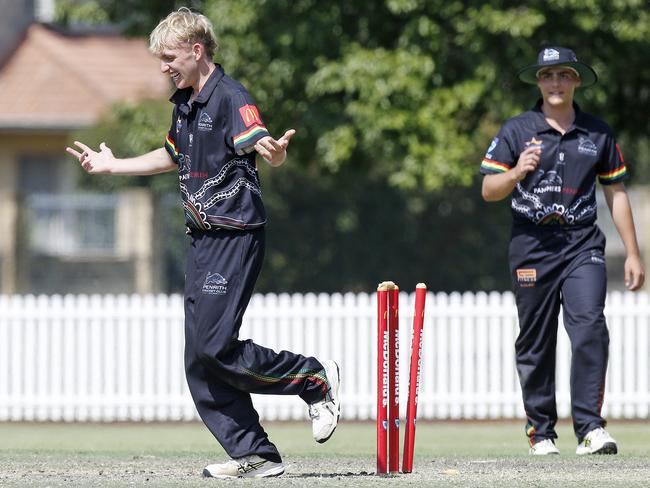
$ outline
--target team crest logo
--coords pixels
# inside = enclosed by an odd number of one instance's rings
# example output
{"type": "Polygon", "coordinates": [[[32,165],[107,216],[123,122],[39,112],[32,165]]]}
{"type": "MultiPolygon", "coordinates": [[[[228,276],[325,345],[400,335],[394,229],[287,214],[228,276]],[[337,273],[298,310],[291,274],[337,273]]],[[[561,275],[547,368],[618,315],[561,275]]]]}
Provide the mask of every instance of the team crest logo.
{"type": "Polygon", "coordinates": [[[244,122],[246,127],[249,127],[256,124],[262,125],[262,123],[257,107],[253,105],[247,104],[239,109],[240,114],[244,122]]]}
{"type": "Polygon", "coordinates": [[[198,127],[199,130],[206,131],[211,131],[213,122],[210,116],[206,112],[202,112],[199,118],[198,127]]]}
{"type": "Polygon", "coordinates": [[[202,289],[202,294],[223,295],[227,294],[227,286],[228,282],[221,274],[217,273],[212,273],[208,272],[202,289]]]}
{"type": "Polygon", "coordinates": [[[182,126],[182,121],[180,116],[178,116],[176,123],[176,130],[177,134],[179,133],[182,126]]]}
{"type": "Polygon", "coordinates": [[[559,51],[556,50],[551,48],[546,48],[548,49],[544,49],[543,56],[543,61],[545,62],[550,61],[554,61],[559,60],[559,55],[560,55],[559,51]]]}
{"type": "Polygon", "coordinates": [[[579,153],[591,156],[597,156],[598,154],[597,146],[592,141],[585,137],[579,137],[579,141],[578,150],[579,153]]]}

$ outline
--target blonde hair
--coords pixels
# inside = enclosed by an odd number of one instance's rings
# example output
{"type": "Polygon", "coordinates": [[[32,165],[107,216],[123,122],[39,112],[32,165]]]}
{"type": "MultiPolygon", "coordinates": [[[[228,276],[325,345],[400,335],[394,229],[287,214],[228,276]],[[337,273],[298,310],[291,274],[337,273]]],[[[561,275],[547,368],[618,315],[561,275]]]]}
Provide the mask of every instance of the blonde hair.
{"type": "Polygon", "coordinates": [[[212,58],[218,47],[212,24],[208,18],[201,14],[190,11],[188,7],[182,7],[171,13],[157,25],[150,35],[150,41],[149,50],[153,54],[159,57],[164,49],[175,48],[184,43],[192,44],[197,43],[202,43],[209,58],[212,58]]]}

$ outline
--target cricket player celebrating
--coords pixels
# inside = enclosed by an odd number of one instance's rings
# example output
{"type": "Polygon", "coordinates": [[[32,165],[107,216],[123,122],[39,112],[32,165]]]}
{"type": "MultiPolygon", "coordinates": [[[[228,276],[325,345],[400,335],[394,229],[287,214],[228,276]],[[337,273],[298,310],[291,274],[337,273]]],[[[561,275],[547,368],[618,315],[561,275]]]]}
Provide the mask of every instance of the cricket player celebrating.
{"type": "Polygon", "coordinates": [[[626,250],[625,281],[629,290],[638,290],[644,283],[644,271],[640,257],[629,199],[622,181],[627,175],[625,163],[611,129],[605,122],[582,111],[573,99],[575,89],[595,84],[598,76],[591,67],[579,61],[573,51],[560,47],[548,47],[539,53],[537,63],[521,70],[518,74],[520,81],[538,86],[542,97],[532,109],[507,121],[489,147],[480,169],[483,176],[482,196],[487,201],[499,201],[511,195],[513,223],[509,252],[510,270],[516,297],[520,331],[515,345],[517,366],[528,423],[526,429],[532,455],[558,454],[556,439],[555,361],[559,309],[562,304],[564,322],[572,347],[571,378],[571,407],[574,431],[578,441],[577,454],[617,454],[617,444],[604,428],[606,423],[601,414],[608,357],[609,336],[603,311],[606,297],[605,237],[596,224],[596,180],[600,181],[612,217],[626,250]]]}
{"type": "Polygon", "coordinates": [[[150,51],[159,58],[162,72],[169,75],[177,89],[171,98],[174,107],[171,126],[163,147],[138,157],[118,160],[104,143],[97,152],[82,143],[74,142],[78,149],[67,148],[87,172],[128,175],[150,175],[174,170],[178,172],[187,229],[191,239],[186,265],[185,302],[185,368],[188,385],[201,419],[232,459],[222,464],[210,464],[203,471],[204,476],[222,478],[279,476],[286,470],[280,454],[263,429],[251,400],[251,393],[298,395],[308,404],[315,441],[324,442],[334,433],[339,417],[339,366],[331,360],[322,362],[287,351],[276,352],[258,345],[251,340],[239,340],[238,335],[244,313],[254,288],[264,257],[266,219],[255,160],[256,152],[273,167],[284,163],[288,144],[295,131],[289,129],[278,141],[270,136],[251,97],[243,86],[225,74],[223,68],[211,61],[217,45],[212,25],[205,16],[181,8],[160,22],[150,36],[150,51]]]}

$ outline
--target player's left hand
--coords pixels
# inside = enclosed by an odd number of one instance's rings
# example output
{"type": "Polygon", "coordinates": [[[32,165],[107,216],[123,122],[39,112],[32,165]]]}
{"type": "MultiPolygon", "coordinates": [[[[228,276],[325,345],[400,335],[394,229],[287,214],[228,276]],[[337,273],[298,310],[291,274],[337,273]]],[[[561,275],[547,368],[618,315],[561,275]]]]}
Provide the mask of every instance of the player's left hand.
{"type": "Polygon", "coordinates": [[[643,286],[645,278],[645,274],[642,262],[638,255],[631,255],[626,258],[624,267],[625,277],[625,284],[629,291],[635,291],[639,289],[643,286]]]}
{"type": "Polygon", "coordinates": [[[286,149],[291,138],[297,132],[293,129],[288,129],[280,139],[276,140],[269,136],[264,137],[257,141],[254,146],[255,150],[272,166],[278,166],[282,164],[286,158],[286,149]]]}

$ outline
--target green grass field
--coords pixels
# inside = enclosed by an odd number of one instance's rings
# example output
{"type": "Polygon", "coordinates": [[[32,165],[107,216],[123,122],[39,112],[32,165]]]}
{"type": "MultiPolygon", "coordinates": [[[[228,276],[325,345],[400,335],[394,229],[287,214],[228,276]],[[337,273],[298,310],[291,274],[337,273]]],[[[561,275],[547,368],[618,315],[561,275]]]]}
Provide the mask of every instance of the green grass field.
{"type": "MultiPolygon", "coordinates": [[[[375,477],[375,432],[373,423],[341,423],[333,438],[324,445],[313,443],[309,423],[271,423],[266,426],[271,439],[276,443],[289,467],[283,477],[271,480],[241,480],[229,482],[278,486],[391,486],[396,485],[429,486],[548,486],[647,486],[650,475],[650,423],[612,422],[608,430],[619,441],[620,453],[616,456],[594,456],[579,458],[574,453],[576,443],[569,423],[560,423],[558,445],[563,455],[550,458],[532,458],[528,456],[522,421],[508,422],[465,422],[422,422],[418,423],[414,474],[385,477],[375,477]]],[[[154,424],[76,424],[0,423],[0,486],[215,486],[227,482],[201,478],[202,466],[223,459],[226,455],[200,423],[154,424]]]]}

